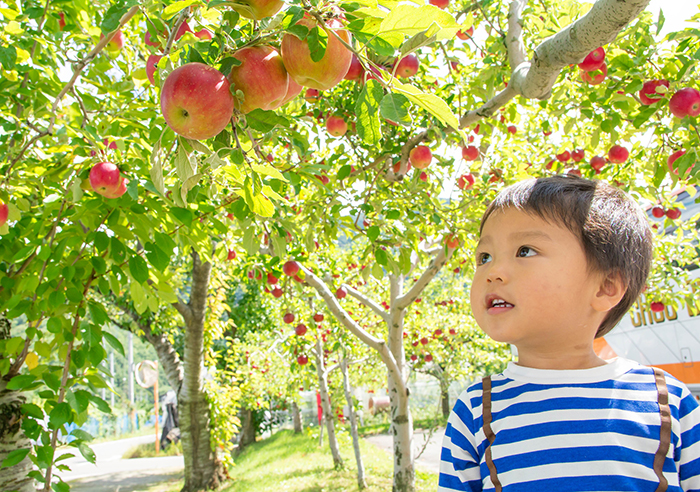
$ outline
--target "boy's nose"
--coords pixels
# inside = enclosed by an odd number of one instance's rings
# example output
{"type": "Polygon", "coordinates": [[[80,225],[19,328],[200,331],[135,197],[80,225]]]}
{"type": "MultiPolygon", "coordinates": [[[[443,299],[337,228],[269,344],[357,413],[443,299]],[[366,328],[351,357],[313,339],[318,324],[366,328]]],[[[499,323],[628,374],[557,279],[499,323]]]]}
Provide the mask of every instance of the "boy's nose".
{"type": "Polygon", "coordinates": [[[493,283],[491,282],[499,281],[503,282],[506,281],[506,274],[502,263],[495,264],[497,263],[493,260],[488,270],[486,279],[488,283],[493,283]]]}

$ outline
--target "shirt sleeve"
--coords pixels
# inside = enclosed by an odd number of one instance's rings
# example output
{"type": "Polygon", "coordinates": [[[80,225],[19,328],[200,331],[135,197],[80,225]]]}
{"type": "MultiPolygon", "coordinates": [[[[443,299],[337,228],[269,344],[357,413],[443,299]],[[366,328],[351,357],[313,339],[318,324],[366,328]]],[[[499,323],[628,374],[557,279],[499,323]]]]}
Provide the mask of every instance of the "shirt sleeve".
{"type": "Polygon", "coordinates": [[[683,491],[691,491],[696,492],[700,491],[700,407],[696,399],[684,385],[679,406],[679,420],[681,429],[680,442],[679,478],[681,487],[683,491]]]}
{"type": "MultiPolygon", "coordinates": [[[[482,492],[482,482],[480,470],[480,459],[475,435],[477,428],[475,424],[475,419],[469,396],[470,391],[466,390],[458,399],[449,417],[445,432],[441,454],[440,471],[438,485],[438,492],[482,492]]],[[[481,393],[479,384],[479,394],[481,393]]]]}

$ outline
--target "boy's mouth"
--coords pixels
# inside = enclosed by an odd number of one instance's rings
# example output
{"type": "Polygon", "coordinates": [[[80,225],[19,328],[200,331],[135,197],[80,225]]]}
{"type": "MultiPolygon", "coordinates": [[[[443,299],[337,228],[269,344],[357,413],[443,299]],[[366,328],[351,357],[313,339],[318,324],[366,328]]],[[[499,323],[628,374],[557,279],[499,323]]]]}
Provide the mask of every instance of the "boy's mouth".
{"type": "Polygon", "coordinates": [[[487,295],[486,304],[487,312],[497,312],[514,307],[514,305],[510,303],[501,297],[497,295],[487,295]]]}

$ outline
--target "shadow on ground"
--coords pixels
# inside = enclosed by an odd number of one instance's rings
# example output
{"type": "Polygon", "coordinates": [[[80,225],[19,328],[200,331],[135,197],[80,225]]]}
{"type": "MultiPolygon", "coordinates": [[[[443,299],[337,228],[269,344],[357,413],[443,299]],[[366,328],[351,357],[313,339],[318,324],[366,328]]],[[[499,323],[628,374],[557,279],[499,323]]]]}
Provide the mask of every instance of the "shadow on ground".
{"type": "Polygon", "coordinates": [[[144,471],[124,472],[120,472],[75,480],[70,482],[71,488],[71,492],[138,492],[143,491],[156,484],[162,484],[163,482],[174,483],[183,479],[183,470],[166,471],[157,474],[152,471],[144,471]]]}

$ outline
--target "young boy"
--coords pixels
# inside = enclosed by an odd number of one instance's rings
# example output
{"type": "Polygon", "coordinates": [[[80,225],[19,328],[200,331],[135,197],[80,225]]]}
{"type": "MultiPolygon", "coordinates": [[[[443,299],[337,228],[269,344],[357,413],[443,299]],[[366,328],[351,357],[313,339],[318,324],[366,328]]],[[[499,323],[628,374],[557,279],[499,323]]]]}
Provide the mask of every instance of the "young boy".
{"type": "Polygon", "coordinates": [[[685,385],[667,373],[621,358],[602,360],[593,352],[593,339],[604,335],[616,325],[639,296],[649,272],[652,253],[652,237],[645,214],[625,193],[604,183],[567,175],[521,182],[503,190],[485,212],[481,222],[480,240],[475,252],[476,268],[471,290],[471,307],[477,323],[492,339],[517,346],[518,363],[511,362],[503,373],[488,377],[468,388],[458,399],[448,421],[442,449],[438,491],[558,491],[700,491],[700,409],[685,385]]]}

